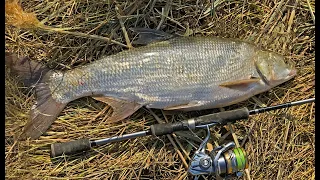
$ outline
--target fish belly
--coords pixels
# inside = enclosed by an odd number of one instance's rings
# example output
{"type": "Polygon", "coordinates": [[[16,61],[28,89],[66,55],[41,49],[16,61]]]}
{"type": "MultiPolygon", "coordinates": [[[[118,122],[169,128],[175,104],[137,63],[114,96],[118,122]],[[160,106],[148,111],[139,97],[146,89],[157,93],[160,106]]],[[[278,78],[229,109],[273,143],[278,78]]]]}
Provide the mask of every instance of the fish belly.
{"type": "Polygon", "coordinates": [[[152,108],[157,108],[161,109],[167,107],[191,103],[199,104],[189,110],[215,107],[245,99],[259,92],[266,90],[258,83],[238,89],[226,88],[218,85],[227,82],[248,79],[255,71],[253,59],[255,48],[253,45],[243,42],[235,40],[217,38],[195,37],[184,37],[156,43],[126,51],[103,58],[87,65],[70,71],[54,73],[51,77],[50,82],[50,88],[55,99],[59,102],[69,102],[75,99],[86,96],[106,96],[131,101],[152,108]]]}

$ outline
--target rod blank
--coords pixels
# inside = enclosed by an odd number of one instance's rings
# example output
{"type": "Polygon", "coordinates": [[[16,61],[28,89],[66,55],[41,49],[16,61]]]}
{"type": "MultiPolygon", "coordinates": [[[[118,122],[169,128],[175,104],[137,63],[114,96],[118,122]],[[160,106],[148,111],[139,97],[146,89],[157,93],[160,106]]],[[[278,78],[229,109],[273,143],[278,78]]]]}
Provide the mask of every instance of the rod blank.
{"type": "Polygon", "coordinates": [[[303,100],[292,102],[287,103],[273,106],[267,107],[256,109],[249,111],[249,113],[250,115],[262,113],[269,111],[285,108],[288,108],[293,106],[300,105],[307,103],[315,102],[315,98],[311,98],[309,99],[303,100]]]}
{"type": "Polygon", "coordinates": [[[108,138],[103,139],[99,140],[92,141],[91,144],[92,146],[96,146],[105,144],[113,142],[124,141],[122,140],[132,139],[138,137],[146,136],[147,135],[149,131],[141,131],[139,132],[133,133],[119,136],[108,138]]]}

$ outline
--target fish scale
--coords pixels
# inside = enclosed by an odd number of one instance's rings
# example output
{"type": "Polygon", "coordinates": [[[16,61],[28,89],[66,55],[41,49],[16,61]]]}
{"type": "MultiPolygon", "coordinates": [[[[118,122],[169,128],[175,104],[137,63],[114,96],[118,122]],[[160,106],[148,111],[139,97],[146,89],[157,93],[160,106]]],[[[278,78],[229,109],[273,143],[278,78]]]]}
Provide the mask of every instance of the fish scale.
{"type": "MultiPolygon", "coordinates": [[[[211,103],[211,104],[220,99],[230,98],[232,100],[235,94],[242,96],[246,96],[239,91],[224,88],[222,93],[222,88],[218,85],[226,81],[242,80],[246,78],[255,71],[253,60],[255,49],[253,45],[241,41],[233,40],[227,40],[220,38],[192,37],[188,37],[161,42],[119,53],[94,62],[80,68],[75,72],[74,70],[63,72],[59,72],[59,75],[53,74],[50,79],[50,88],[55,99],[59,102],[68,102],[77,98],[90,95],[101,95],[113,97],[121,99],[127,99],[152,108],[163,108],[167,106],[183,104],[193,101],[203,101],[211,103]]],[[[245,93],[250,94],[250,91],[245,93]]]]}

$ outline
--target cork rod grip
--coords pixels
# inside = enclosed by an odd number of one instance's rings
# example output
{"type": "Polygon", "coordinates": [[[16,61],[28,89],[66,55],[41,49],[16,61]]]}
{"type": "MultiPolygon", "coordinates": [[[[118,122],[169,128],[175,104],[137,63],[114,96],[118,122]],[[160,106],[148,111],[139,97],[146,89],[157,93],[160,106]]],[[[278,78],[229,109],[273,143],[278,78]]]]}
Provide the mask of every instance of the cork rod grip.
{"type": "Polygon", "coordinates": [[[56,143],[51,145],[51,157],[55,157],[60,156],[64,154],[72,154],[78,152],[89,150],[91,147],[91,142],[88,140],[90,139],[79,139],[79,140],[68,142],[60,143],[56,143]]]}

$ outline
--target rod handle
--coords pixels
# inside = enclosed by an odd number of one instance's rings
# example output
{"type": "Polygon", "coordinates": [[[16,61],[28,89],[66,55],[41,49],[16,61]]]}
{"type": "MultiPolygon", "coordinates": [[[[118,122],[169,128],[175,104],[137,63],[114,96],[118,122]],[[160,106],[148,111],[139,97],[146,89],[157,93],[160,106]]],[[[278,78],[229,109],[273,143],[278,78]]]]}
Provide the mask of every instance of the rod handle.
{"type": "Polygon", "coordinates": [[[217,113],[207,115],[198,117],[199,118],[195,118],[195,122],[196,126],[199,126],[213,123],[217,123],[217,125],[225,125],[229,123],[234,123],[239,120],[248,119],[249,117],[249,110],[245,107],[243,108],[227,111],[225,111],[217,113]]]}
{"type": "Polygon", "coordinates": [[[159,136],[174,133],[172,132],[178,131],[189,130],[187,121],[181,121],[183,122],[169,123],[159,124],[155,124],[150,126],[150,130],[151,134],[155,136],[159,136]]]}
{"type": "Polygon", "coordinates": [[[78,152],[89,150],[91,148],[91,144],[90,140],[85,138],[86,139],[81,139],[74,141],[61,143],[57,143],[51,144],[51,157],[55,157],[60,156],[64,154],[72,154],[78,152]]]}
{"type": "Polygon", "coordinates": [[[153,125],[150,126],[150,130],[152,135],[159,136],[163,135],[170,134],[177,131],[182,131],[196,128],[196,126],[208,125],[209,124],[215,123],[218,125],[225,125],[228,123],[233,123],[237,121],[238,120],[247,119],[249,116],[249,110],[246,108],[243,108],[239,109],[228,111],[221,112],[202,116],[196,118],[174,123],[157,124],[153,125]]]}

